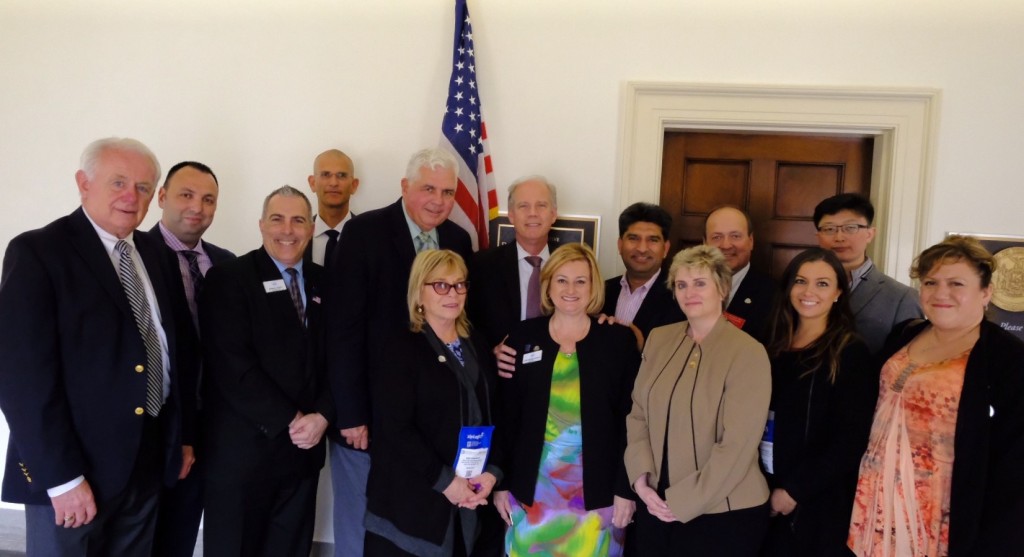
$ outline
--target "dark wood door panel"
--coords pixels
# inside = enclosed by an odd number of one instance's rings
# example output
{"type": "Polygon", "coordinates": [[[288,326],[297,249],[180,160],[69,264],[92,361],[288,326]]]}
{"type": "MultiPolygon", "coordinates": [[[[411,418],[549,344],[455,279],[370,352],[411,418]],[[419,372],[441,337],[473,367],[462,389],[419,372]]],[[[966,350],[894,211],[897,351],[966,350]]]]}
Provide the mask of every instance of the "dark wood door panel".
{"type": "Polygon", "coordinates": [[[869,194],[873,141],[871,137],[823,136],[702,132],[668,132],[665,136],[660,204],[673,214],[674,222],[671,238],[674,252],[702,241],[704,219],[711,210],[722,205],[733,205],[745,209],[753,220],[755,237],[754,265],[777,276],[792,257],[801,250],[817,244],[812,219],[814,207],[824,198],[843,192],[869,194]]]}

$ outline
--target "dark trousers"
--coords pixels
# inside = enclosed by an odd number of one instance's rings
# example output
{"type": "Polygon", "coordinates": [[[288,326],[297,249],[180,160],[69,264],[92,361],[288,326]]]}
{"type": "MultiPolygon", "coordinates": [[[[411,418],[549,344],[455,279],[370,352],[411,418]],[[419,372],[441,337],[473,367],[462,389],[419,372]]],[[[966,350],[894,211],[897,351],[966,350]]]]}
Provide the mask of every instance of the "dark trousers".
{"type": "Polygon", "coordinates": [[[312,546],[318,476],[314,474],[307,478],[284,477],[234,484],[225,486],[213,481],[207,482],[205,493],[205,520],[203,546],[205,555],[221,557],[253,557],[257,556],[278,557],[308,557],[312,546]]]}
{"type": "MultiPolygon", "coordinates": [[[[385,537],[367,531],[365,535],[364,542],[363,553],[364,557],[415,557],[415,555],[405,551],[397,546],[385,537]]],[[[464,544],[456,542],[454,544],[452,557],[466,557],[466,552],[464,544]]],[[[455,540],[462,540],[462,529],[459,521],[455,519],[454,524],[455,529],[454,536],[455,540]]]]}
{"type": "Polygon", "coordinates": [[[758,554],[768,523],[768,504],[751,508],[716,514],[705,514],[685,523],[678,522],[666,523],[649,514],[645,506],[639,503],[636,515],[636,553],[645,557],[704,557],[708,556],[725,557],[754,557],[758,554]]]}
{"type": "Polygon", "coordinates": [[[77,528],[65,528],[56,524],[53,505],[26,505],[26,557],[90,557],[97,556],[149,557],[152,549],[160,495],[163,468],[162,435],[158,420],[146,416],[138,456],[132,473],[124,490],[115,497],[97,503],[97,514],[91,523],[77,528]]]}
{"type": "Polygon", "coordinates": [[[164,488],[161,497],[153,551],[153,557],[193,557],[203,511],[204,459],[198,455],[196,461],[187,477],[171,488],[164,488]]]}

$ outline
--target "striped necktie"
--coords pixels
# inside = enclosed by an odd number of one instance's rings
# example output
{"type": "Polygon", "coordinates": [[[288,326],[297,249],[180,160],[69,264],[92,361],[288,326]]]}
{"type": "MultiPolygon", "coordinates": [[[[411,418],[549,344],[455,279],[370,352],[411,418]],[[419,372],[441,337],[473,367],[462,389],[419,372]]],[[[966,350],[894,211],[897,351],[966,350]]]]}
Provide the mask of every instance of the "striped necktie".
{"type": "Polygon", "coordinates": [[[153,321],[153,317],[142,281],[138,274],[132,259],[132,246],[122,239],[115,244],[115,250],[120,254],[118,267],[119,277],[131,307],[136,323],[145,345],[146,357],[147,388],[145,408],[147,415],[158,416],[163,403],[163,361],[160,341],[153,321]]]}

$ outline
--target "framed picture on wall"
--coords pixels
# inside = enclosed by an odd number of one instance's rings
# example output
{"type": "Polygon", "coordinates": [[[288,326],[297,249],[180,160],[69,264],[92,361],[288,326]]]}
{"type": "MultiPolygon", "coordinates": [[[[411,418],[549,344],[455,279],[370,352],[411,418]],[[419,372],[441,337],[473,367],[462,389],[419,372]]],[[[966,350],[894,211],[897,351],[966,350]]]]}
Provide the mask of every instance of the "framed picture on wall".
{"type": "Polygon", "coordinates": [[[1024,341],[1024,237],[1000,235],[951,232],[946,235],[968,235],[977,238],[981,243],[996,259],[996,269],[991,282],[995,289],[986,316],[990,320],[1024,341]]]}
{"type": "MultiPolygon", "coordinates": [[[[551,251],[566,243],[581,242],[591,247],[598,254],[598,244],[600,220],[600,216],[560,215],[556,220],[549,234],[548,244],[551,251]]],[[[500,212],[498,216],[489,222],[489,232],[493,247],[516,241],[514,229],[507,216],[507,212],[500,212]]]]}

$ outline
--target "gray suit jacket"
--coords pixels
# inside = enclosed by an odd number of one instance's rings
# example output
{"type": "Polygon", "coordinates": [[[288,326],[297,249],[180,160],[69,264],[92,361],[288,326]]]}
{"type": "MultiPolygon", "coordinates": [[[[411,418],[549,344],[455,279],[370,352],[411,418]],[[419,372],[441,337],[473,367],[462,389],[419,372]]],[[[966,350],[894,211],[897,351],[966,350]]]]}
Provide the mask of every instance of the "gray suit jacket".
{"type": "Polygon", "coordinates": [[[887,337],[895,325],[906,320],[923,317],[917,292],[913,289],[889,277],[872,265],[864,279],[853,291],[850,298],[850,305],[855,318],[856,327],[873,355],[881,350],[887,337]]]}

